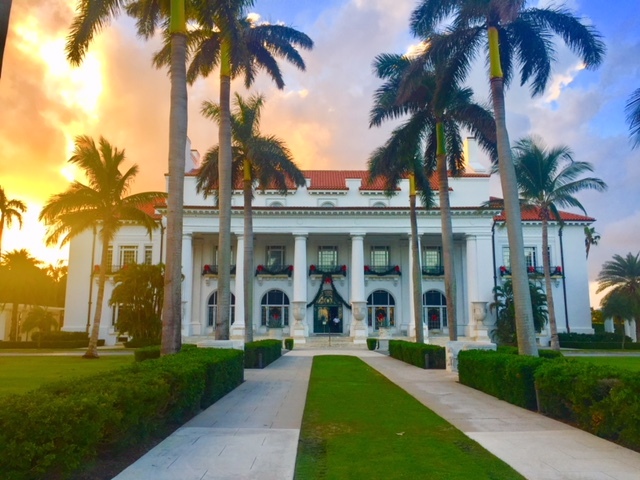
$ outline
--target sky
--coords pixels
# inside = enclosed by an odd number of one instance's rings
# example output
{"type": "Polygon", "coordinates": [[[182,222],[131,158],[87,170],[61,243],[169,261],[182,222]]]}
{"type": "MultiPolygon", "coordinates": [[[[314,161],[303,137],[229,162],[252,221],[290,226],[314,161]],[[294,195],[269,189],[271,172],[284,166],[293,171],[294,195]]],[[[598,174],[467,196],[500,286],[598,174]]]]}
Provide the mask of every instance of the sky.
{"type": "MultiPolygon", "coordinates": [[[[112,22],[95,39],[81,67],[71,67],[65,60],[64,45],[77,0],[14,0],[0,86],[0,184],[9,198],[23,200],[28,206],[22,230],[16,224],[4,234],[2,251],[28,247],[34,256],[49,263],[68,257],[68,248],[44,247],[45,227],[36,221],[41,208],[50,196],[65,190],[72,179],[83,179],[68,163],[76,135],[103,136],[116,147],[125,149],[128,165],[136,163],[141,168],[132,191],[163,190],[168,154],[169,80],[166,71],[153,69],[150,58],[160,45],[159,39],[145,41],[136,37],[132,21],[124,16],[112,22]]],[[[286,142],[301,169],[365,169],[370,152],[385,142],[393,125],[369,129],[368,122],[373,93],[381,83],[372,72],[372,61],[380,53],[406,53],[419,42],[409,34],[409,18],[417,0],[257,0],[251,11],[259,14],[262,21],[282,22],[308,34],[315,43],[314,50],[303,52],[307,70],[302,72],[282,63],[286,87],[281,91],[262,73],[249,93],[241,83],[233,83],[233,91],[243,95],[261,93],[266,97],[261,126],[262,133],[277,135],[286,142]]],[[[514,83],[506,94],[507,120],[511,142],[528,135],[539,135],[548,146],[567,145],[577,160],[590,162],[609,188],[606,193],[585,192],[578,195],[588,214],[597,219],[594,225],[602,240],[589,256],[589,275],[592,287],[602,264],[614,255],[640,252],[640,148],[632,151],[623,108],[630,94],[640,86],[640,1],[569,0],[565,5],[600,32],[608,48],[604,63],[595,71],[583,70],[579,59],[558,42],[552,78],[544,94],[531,99],[528,88],[514,83]]],[[[217,127],[198,113],[203,100],[218,101],[217,74],[189,87],[189,135],[193,148],[203,153],[217,142],[217,127]]],[[[477,101],[489,103],[489,90],[484,63],[478,62],[468,80],[477,101]]],[[[551,1],[528,1],[527,6],[547,6],[551,1]]],[[[500,196],[498,182],[494,194],[500,196]]]]}

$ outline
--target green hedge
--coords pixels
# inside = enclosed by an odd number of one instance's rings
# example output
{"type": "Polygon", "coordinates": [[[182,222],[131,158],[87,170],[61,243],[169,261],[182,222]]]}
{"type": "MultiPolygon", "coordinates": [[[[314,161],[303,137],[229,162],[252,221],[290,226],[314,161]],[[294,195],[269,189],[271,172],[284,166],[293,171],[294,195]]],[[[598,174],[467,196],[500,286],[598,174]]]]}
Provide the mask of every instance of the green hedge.
{"type": "Polygon", "coordinates": [[[245,368],[264,368],[282,356],[282,340],[261,340],[253,342],[246,343],[244,347],[244,364],[245,368]]]}
{"type": "Polygon", "coordinates": [[[541,410],[544,414],[572,424],[582,429],[640,452],[640,374],[610,367],[598,366],[573,360],[560,363],[551,361],[543,365],[535,374],[541,410]]]}
{"type": "MultiPolygon", "coordinates": [[[[41,341],[39,347],[37,342],[33,341],[20,341],[16,342],[8,341],[0,341],[0,349],[64,349],[87,348],[89,342],[88,338],[81,340],[45,340],[41,341]]],[[[98,340],[98,346],[104,346],[105,342],[104,338],[103,339],[98,340]]]]}
{"type": "Polygon", "coordinates": [[[134,357],[136,362],[141,362],[147,360],[156,359],[160,358],[161,350],[161,346],[151,346],[139,348],[134,351],[134,357]]]}
{"type": "MultiPolygon", "coordinates": [[[[590,334],[568,333],[559,333],[560,344],[562,348],[589,349],[605,349],[609,350],[622,348],[622,337],[620,334],[607,332],[607,333],[590,334]]],[[[633,343],[632,339],[626,336],[624,348],[631,350],[640,350],[640,343],[633,343]]]]}
{"type": "MultiPolygon", "coordinates": [[[[564,357],[563,352],[552,350],[540,349],[538,351],[539,357],[544,358],[551,359],[564,357]]],[[[518,347],[508,346],[497,346],[497,353],[503,353],[517,355],[519,354],[518,347]]]]}
{"type": "Polygon", "coordinates": [[[161,341],[160,339],[136,339],[134,338],[124,343],[124,348],[139,348],[152,346],[156,346],[160,345],[161,341]]]}
{"type": "Polygon", "coordinates": [[[376,338],[367,338],[366,341],[367,346],[368,350],[372,351],[378,349],[379,347],[379,340],[376,338]]]}
{"type": "Polygon", "coordinates": [[[446,357],[445,348],[440,346],[427,344],[421,344],[400,340],[389,340],[389,353],[391,357],[422,368],[437,369],[445,369],[446,365],[446,357]],[[425,358],[428,358],[428,364],[425,366],[425,358]]]}
{"type": "Polygon", "coordinates": [[[459,352],[458,361],[459,382],[511,403],[533,411],[537,410],[537,406],[534,379],[534,373],[541,364],[549,360],[537,357],[513,355],[512,353],[504,353],[482,350],[468,350],[459,352]]]}
{"type": "Polygon", "coordinates": [[[188,349],[183,352],[79,380],[70,380],[47,385],[24,395],[13,395],[0,398],[0,469],[3,480],[21,480],[64,477],[97,455],[98,451],[108,451],[125,448],[144,439],[150,434],[173,422],[183,422],[201,408],[205,408],[243,382],[243,356],[241,351],[212,349],[188,349]]]}
{"type": "Polygon", "coordinates": [[[284,341],[284,348],[288,350],[293,350],[294,346],[294,339],[292,338],[285,338],[284,341]]]}

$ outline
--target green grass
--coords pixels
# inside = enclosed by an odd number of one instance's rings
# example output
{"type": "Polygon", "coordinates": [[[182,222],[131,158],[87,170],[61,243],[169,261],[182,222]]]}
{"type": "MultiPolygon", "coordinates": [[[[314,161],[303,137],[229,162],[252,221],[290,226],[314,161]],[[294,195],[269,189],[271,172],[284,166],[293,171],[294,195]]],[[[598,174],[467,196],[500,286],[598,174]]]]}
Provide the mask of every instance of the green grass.
{"type": "Polygon", "coordinates": [[[640,356],[633,357],[613,356],[609,357],[605,356],[595,356],[591,357],[570,357],[574,360],[587,362],[601,366],[608,366],[635,371],[640,371],[640,356]]]}
{"type": "Polygon", "coordinates": [[[79,377],[92,375],[130,365],[134,362],[133,355],[102,356],[99,360],[91,360],[81,359],[81,353],[76,356],[30,356],[26,355],[8,356],[0,356],[0,396],[13,393],[22,394],[34,389],[44,384],[72,377],[79,377]]]}
{"type": "Polygon", "coordinates": [[[299,480],[392,479],[444,479],[448,480],[489,479],[523,479],[518,473],[373,369],[357,358],[344,356],[318,356],[314,358],[298,449],[295,478],[299,480]]]}

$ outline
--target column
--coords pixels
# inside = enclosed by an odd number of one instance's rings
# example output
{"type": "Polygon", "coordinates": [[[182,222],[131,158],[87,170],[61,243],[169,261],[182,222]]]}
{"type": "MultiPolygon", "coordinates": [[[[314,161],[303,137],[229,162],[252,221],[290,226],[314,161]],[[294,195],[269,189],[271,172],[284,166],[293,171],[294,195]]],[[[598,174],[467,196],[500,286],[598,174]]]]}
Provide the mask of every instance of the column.
{"type": "Polygon", "coordinates": [[[464,286],[467,294],[462,296],[467,299],[467,318],[468,326],[465,335],[476,341],[488,341],[493,317],[488,311],[488,305],[492,299],[493,279],[493,262],[491,240],[490,234],[466,235],[466,282],[464,286]]]}
{"type": "Polygon", "coordinates": [[[202,294],[202,287],[203,281],[200,275],[201,269],[204,263],[203,258],[203,237],[197,237],[193,239],[193,277],[194,283],[192,297],[191,319],[190,323],[191,335],[197,336],[201,335],[204,330],[204,320],[202,314],[203,309],[202,294]]]}
{"type": "MultiPolygon", "coordinates": [[[[413,260],[412,236],[410,233],[409,238],[409,267],[407,271],[409,272],[410,306],[409,311],[410,315],[408,328],[407,331],[409,337],[415,339],[416,335],[415,320],[415,303],[413,298],[414,292],[413,260]]],[[[420,256],[421,248],[420,235],[418,235],[418,249],[419,255],[418,260],[418,264],[420,268],[420,279],[422,279],[421,264],[421,260],[420,256]]],[[[423,328],[425,343],[428,343],[428,330],[427,326],[423,324],[423,328]]],[[[420,287],[419,289],[422,296],[422,281],[420,281],[420,287]]],[[[422,319],[422,312],[419,313],[422,319]]],[[[422,301],[420,303],[422,306],[422,301]]]]}
{"type": "Polygon", "coordinates": [[[295,237],[293,280],[293,300],[292,304],[293,312],[294,324],[290,327],[292,336],[296,343],[302,344],[306,343],[306,337],[308,337],[308,325],[305,320],[307,307],[307,237],[306,233],[294,233],[295,237]]]}
{"type": "Polygon", "coordinates": [[[192,234],[183,234],[182,241],[182,272],[186,279],[182,283],[182,336],[188,336],[192,335],[192,316],[191,312],[192,308],[192,302],[193,286],[195,273],[193,267],[193,243],[192,234]]]}
{"type": "Polygon", "coordinates": [[[244,236],[241,234],[236,234],[237,241],[236,248],[236,263],[235,282],[235,315],[230,330],[230,339],[244,341],[245,337],[245,321],[244,282],[244,236]]]}
{"type": "Polygon", "coordinates": [[[351,254],[351,303],[353,320],[351,324],[350,334],[353,338],[354,344],[364,344],[368,335],[368,328],[363,321],[366,316],[365,279],[364,276],[364,233],[356,233],[351,235],[352,239],[351,254]]]}

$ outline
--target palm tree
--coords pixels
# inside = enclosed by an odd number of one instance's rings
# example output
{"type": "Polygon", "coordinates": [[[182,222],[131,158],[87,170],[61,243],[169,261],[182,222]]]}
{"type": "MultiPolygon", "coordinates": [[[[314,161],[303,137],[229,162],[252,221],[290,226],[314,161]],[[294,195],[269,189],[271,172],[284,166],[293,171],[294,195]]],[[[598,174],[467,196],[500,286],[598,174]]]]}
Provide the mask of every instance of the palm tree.
{"type": "MultiPolygon", "coordinates": [[[[276,24],[258,24],[244,16],[245,8],[253,5],[253,0],[239,0],[221,5],[204,13],[200,18],[200,27],[189,33],[190,48],[194,53],[187,74],[188,81],[192,83],[200,76],[207,77],[216,67],[220,67],[219,164],[218,206],[219,210],[219,240],[218,305],[219,313],[216,324],[216,339],[229,339],[230,285],[230,261],[231,243],[230,230],[232,174],[232,142],[230,102],[231,94],[231,79],[243,74],[247,89],[252,85],[258,70],[264,69],[280,89],[284,88],[282,73],[275,58],[279,57],[286,59],[301,70],[306,68],[297,48],[311,49],[314,43],[307,35],[287,26],[276,24]]],[[[154,61],[157,66],[167,64],[167,45],[157,53],[154,61]]]]}
{"type": "Polygon", "coordinates": [[[629,252],[625,258],[617,254],[613,256],[613,259],[604,263],[600,272],[597,278],[598,286],[596,294],[608,290],[602,302],[606,304],[609,298],[613,295],[625,297],[631,310],[631,314],[636,320],[636,326],[637,338],[640,338],[640,253],[634,255],[629,252]]]}
{"type": "Polygon", "coordinates": [[[64,192],[51,197],[40,212],[39,219],[47,225],[48,230],[46,240],[47,244],[66,243],[72,238],[89,229],[99,226],[99,234],[102,245],[95,314],[88,349],[83,358],[98,358],[97,347],[104,295],[104,289],[108,265],[108,246],[123,221],[130,221],[145,227],[150,236],[157,225],[156,221],[138,207],[163,200],[167,197],[164,192],[145,192],[126,196],[138,171],[137,164],[122,173],[120,169],[125,159],[124,151],[113,147],[108,141],[101,137],[98,145],[88,136],[76,137],[74,153],[68,161],[83,169],[88,181],[88,186],[76,181],[64,192]]]}
{"type": "Polygon", "coordinates": [[[186,76],[187,43],[186,38],[186,15],[193,16],[193,1],[183,0],[79,0],[76,17],[73,22],[67,44],[67,58],[74,64],[80,64],[93,37],[107,22],[125,8],[128,14],[137,19],[138,34],[147,39],[152,37],[158,24],[169,19],[168,30],[170,41],[170,78],[171,82],[170,105],[168,169],[169,174],[168,187],[166,240],[167,239],[163,317],[162,354],[177,353],[181,348],[181,284],[184,177],[184,157],[186,148],[188,119],[186,76]]]}
{"type": "Polygon", "coordinates": [[[10,341],[17,341],[19,332],[19,306],[36,303],[44,300],[42,287],[46,284],[46,273],[38,267],[42,262],[31,256],[26,249],[9,251],[0,257],[0,267],[2,267],[2,275],[0,275],[0,285],[2,292],[0,301],[12,304],[11,324],[9,337],[10,341]]]}
{"type": "Polygon", "coordinates": [[[526,0],[422,0],[412,14],[411,27],[414,34],[431,44],[431,50],[437,55],[449,54],[458,59],[460,67],[456,70],[461,77],[467,73],[469,65],[486,39],[488,44],[484,49],[488,54],[492,103],[495,117],[500,176],[507,220],[508,238],[512,259],[513,287],[515,300],[519,350],[521,354],[537,355],[532,317],[531,301],[526,268],[517,182],[506,125],[504,89],[513,77],[516,63],[520,64],[521,85],[531,81],[532,94],[537,95],[543,92],[550,77],[554,48],[550,38],[555,34],[562,38],[569,48],[580,56],[586,68],[594,68],[602,62],[605,47],[594,27],[585,25],[569,11],[561,7],[525,8],[526,0]],[[453,16],[453,20],[445,35],[438,32],[441,22],[453,16]]]}
{"type": "MultiPolygon", "coordinates": [[[[445,293],[449,326],[449,336],[452,341],[457,339],[456,288],[453,252],[453,235],[448,182],[448,171],[457,174],[464,169],[462,141],[459,127],[465,127],[477,137],[481,146],[495,159],[496,155],[495,138],[495,125],[491,113],[483,107],[473,102],[471,89],[459,87],[445,62],[436,63],[434,69],[427,68],[418,60],[398,55],[382,55],[376,58],[374,68],[380,78],[388,79],[377,91],[369,125],[379,125],[385,119],[397,118],[410,113],[410,120],[393,132],[393,138],[383,148],[376,151],[370,160],[370,172],[382,176],[391,167],[387,162],[403,162],[396,147],[403,145],[412,166],[426,170],[428,176],[437,175],[441,218],[443,259],[445,276],[445,293]],[[418,166],[415,160],[424,148],[426,164],[418,166]]],[[[421,291],[416,291],[419,301],[415,303],[416,326],[420,331],[416,338],[419,342],[422,331],[421,309],[421,291]]],[[[417,260],[417,232],[411,231],[415,241],[415,264],[414,284],[421,285],[421,277],[417,260]]],[[[415,200],[414,192],[410,192],[410,202],[415,200]]],[[[412,207],[412,225],[415,220],[415,211],[412,207]]]]}
{"type": "Polygon", "coordinates": [[[586,258],[588,258],[591,246],[597,246],[601,238],[601,236],[595,231],[595,227],[591,227],[585,226],[584,229],[585,238],[585,242],[586,258]]]}
{"type": "Polygon", "coordinates": [[[8,199],[3,188],[0,186],[0,255],[2,251],[2,242],[4,226],[11,227],[14,219],[18,222],[20,229],[22,226],[22,213],[26,212],[27,208],[26,204],[21,201],[13,199],[8,199]]]}
{"type": "Polygon", "coordinates": [[[640,87],[632,93],[625,107],[626,117],[627,122],[629,126],[633,149],[640,145],[640,87]]]}
{"type": "Polygon", "coordinates": [[[557,208],[576,207],[586,213],[585,209],[574,195],[583,190],[605,191],[607,187],[603,180],[593,177],[579,178],[583,173],[594,171],[590,163],[574,161],[572,151],[566,146],[547,148],[539,138],[529,137],[520,140],[514,148],[517,177],[520,194],[526,205],[537,208],[542,225],[542,257],[551,335],[551,349],[560,350],[552,291],[548,235],[548,224],[551,219],[561,223],[561,218],[557,208]]]}
{"type": "Polygon", "coordinates": [[[43,334],[59,329],[59,324],[52,312],[43,307],[37,306],[29,311],[22,325],[22,332],[27,333],[34,329],[38,328],[37,343],[38,348],[40,348],[43,334]]]}
{"type": "Polygon", "coordinates": [[[627,337],[624,330],[624,322],[633,320],[634,318],[638,317],[638,304],[622,292],[613,291],[602,300],[602,308],[601,312],[603,318],[611,318],[614,323],[614,333],[616,329],[615,326],[616,323],[622,327],[622,339],[621,348],[624,349],[626,337],[627,337]]]}
{"type": "MultiPolygon", "coordinates": [[[[291,181],[298,186],[305,186],[305,178],[294,162],[289,150],[281,140],[272,136],[264,136],[259,133],[261,110],[264,104],[264,96],[252,96],[246,101],[236,93],[234,105],[235,109],[231,117],[233,163],[231,168],[233,185],[243,179],[244,207],[244,287],[245,342],[253,342],[253,320],[252,316],[253,286],[253,238],[252,215],[253,186],[256,179],[262,188],[274,188],[285,194],[291,181]]],[[[206,194],[213,190],[218,191],[219,175],[220,147],[216,145],[206,153],[197,181],[197,189],[206,194]]],[[[205,101],[202,110],[203,116],[219,122],[221,112],[220,105],[205,101]]]]}

